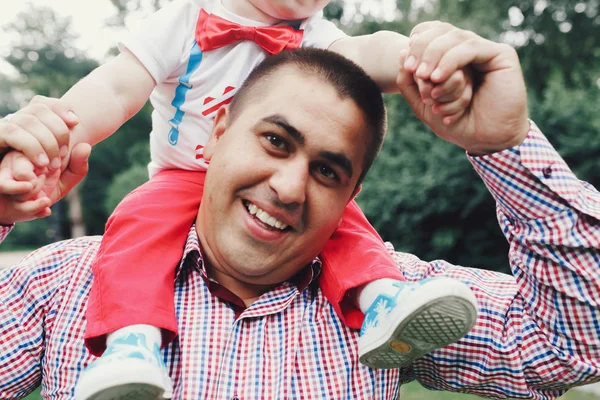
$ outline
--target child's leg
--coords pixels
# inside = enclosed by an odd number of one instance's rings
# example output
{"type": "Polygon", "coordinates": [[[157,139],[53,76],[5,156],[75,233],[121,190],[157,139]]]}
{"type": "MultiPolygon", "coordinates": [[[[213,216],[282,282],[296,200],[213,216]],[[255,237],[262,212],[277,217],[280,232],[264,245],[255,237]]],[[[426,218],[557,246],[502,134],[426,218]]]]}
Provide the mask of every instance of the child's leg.
{"type": "Polygon", "coordinates": [[[346,208],[341,224],[322,252],[323,268],[320,283],[322,291],[332,304],[338,315],[347,326],[357,329],[362,326],[359,342],[359,356],[362,363],[374,368],[393,368],[404,367],[417,358],[435,349],[457,341],[469,331],[475,322],[477,312],[475,297],[466,284],[447,278],[434,278],[415,283],[406,282],[400,270],[387,250],[383,242],[353,200],[346,208]]]}
{"type": "Polygon", "coordinates": [[[163,330],[163,344],[170,342],[177,334],[177,324],[174,307],[174,274],[182,256],[187,236],[196,217],[203,192],[205,172],[197,171],[169,170],[161,172],[127,196],[117,207],[110,218],[93,268],[94,280],[88,303],[87,313],[86,344],[93,355],[101,355],[106,345],[106,335],[126,326],[141,324],[153,325],[163,330]]]}
{"type": "Polygon", "coordinates": [[[189,231],[196,218],[203,191],[205,173],[198,171],[168,170],[160,173],[127,196],[118,206],[110,218],[93,268],[94,278],[87,309],[86,344],[91,353],[100,357],[84,371],[75,388],[76,398],[81,400],[107,398],[146,398],[169,397],[172,390],[171,383],[160,352],[161,336],[163,345],[169,342],[177,335],[177,323],[174,305],[174,283],[175,271],[181,260],[189,231]]]}
{"type": "Polygon", "coordinates": [[[370,224],[354,200],[346,207],[341,224],[326,245],[321,254],[323,265],[320,280],[320,286],[324,294],[332,304],[337,314],[347,326],[356,329],[361,329],[365,313],[359,307],[358,293],[363,286],[376,280],[388,278],[401,282],[405,280],[400,270],[396,265],[392,257],[385,247],[383,240],[370,224]]]}

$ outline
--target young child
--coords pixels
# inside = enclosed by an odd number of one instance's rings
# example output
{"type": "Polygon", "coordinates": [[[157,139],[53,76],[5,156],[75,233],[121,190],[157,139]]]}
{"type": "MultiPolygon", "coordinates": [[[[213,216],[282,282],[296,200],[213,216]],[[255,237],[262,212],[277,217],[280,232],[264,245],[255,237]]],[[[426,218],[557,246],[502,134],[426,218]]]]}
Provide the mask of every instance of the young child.
{"type": "MultiPolygon", "coordinates": [[[[351,59],[364,68],[384,91],[394,91],[399,67],[399,53],[409,42],[404,36],[388,31],[360,37],[349,37],[318,14],[329,0],[298,1],[268,0],[175,0],[151,16],[135,31],[120,43],[121,54],[75,85],[63,98],[78,117],[79,123],[72,131],[71,144],[85,142],[94,145],[112,134],[150,99],[154,108],[152,116],[150,180],[123,200],[109,220],[94,270],[94,284],[88,301],[86,344],[92,355],[102,356],[88,367],[77,384],[76,399],[133,398],[149,398],[149,394],[169,396],[169,380],[158,349],[173,340],[178,331],[173,302],[173,279],[188,232],[195,219],[200,201],[207,164],[201,155],[212,126],[212,118],[220,107],[228,104],[253,67],[270,54],[302,46],[330,49],[351,59]],[[189,171],[196,171],[192,182],[189,171]]],[[[460,339],[474,324],[476,316],[475,298],[466,285],[450,279],[436,278],[413,284],[407,283],[379,237],[355,203],[351,202],[347,208],[341,225],[322,253],[323,266],[320,281],[321,288],[344,323],[355,330],[362,327],[359,342],[360,362],[373,368],[395,368],[404,366],[426,353],[460,339]]],[[[457,101],[467,83],[455,81],[438,85],[444,89],[438,106],[449,124],[458,112],[457,101]]],[[[3,158],[2,167],[22,165],[24,156],[12,152],[3,158]]]]}

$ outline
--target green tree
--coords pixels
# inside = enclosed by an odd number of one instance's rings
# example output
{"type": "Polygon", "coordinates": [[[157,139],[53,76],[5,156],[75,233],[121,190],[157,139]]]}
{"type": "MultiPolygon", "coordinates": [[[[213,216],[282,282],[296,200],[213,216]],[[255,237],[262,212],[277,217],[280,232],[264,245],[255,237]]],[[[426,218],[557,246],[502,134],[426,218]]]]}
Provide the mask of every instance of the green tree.
{"type": "MultiPolygon", "coordinates": [[[[87,58],[74,44],[76,37],[72,32],[70,18],[60,18],[50,8],[30,8],[19,15],[7,30],[16,33],[19,39],[14,43],[12,51],[6,59],[20,73],[17,79],[2,81],[2,85],[7,88],[0,97],[0,111],[13,112],[35,94],[53,97],[60,97],[72,86],[98,66],[98,62],[87,58]]],[[[150,129],[150,118],[151,108],[147,106],[120,129],[115,135],[94,147],[90,160],[90,172],[80,186],[83,220],[88,234],[101,234],[104,230],[104,225],[111,210],[105,208],[107,194],[114,177],[134,165],[147,164],[149,157],[147,142],[150,129]],[[138,148],[137,152],[130,153],[132,148],[138,148]],[[138,142],[143,144],[140,149],[138,142]],[[129,155],[135,153],[136,157],[129,155]]],[[[17,225],[14,232],[7,239],[7,245],[36,247],[71,235],[68,217],[70,210],[64,200],[53,206],[53,216],[42,220],[17,225]],[[38,232],[37,237],[31,232],[38,232]]]]}
{"type": "MultiPolygon", "coordinates": [[[[476,32],[493,40],[505,40],[518,48],[530,94],[530,113],[579,177],[596,185],[600,184],[598,174],[594,174],[600,154],[598,105],[600,69],[597,27],[599,22],[597,1],[571,1],[513,0],[506,2],[483,0],[462,1],[446,0],[418,2],[399,0],[398,5],[398,18],[390,23],[367,18],[362,23],[344,27],[358,35],[383,29],[394,30],[408,35],[414,25],[422,21],[439,19],[476,32]]],[[[386,96],[389,121],[388,135],[381,153],[367,177],[358,201],[369,218],[384,238],[393,242],[398,249],[414,253],[427,260],[442,258],[460,264],[507,271],[507,246],[493,217],[495,204],[460,149],[441,141],[417,120],[399,96],[386,96]]]]}
{"type": "MultiPolygon", "coordinates": [[[[73,45],[76,37],[71,31],[69,18],[59,18],[52,9],[46,7],[36,8],[30,5],[29,9],[19,14],[14,22],[7,27],[8,32],[16,33],[17,39],[6,61],[14,67],[18,74],[17,79],[11,80],[7,79],[3,84],[8,88],[2,102],[7,111],[12,111],[35,94],[53,97],[59,97],[75,83],[98,65],[95,61],[88,59],[73,45]]],[[[53,206],[53,217],[26,224],[19,224],[12,235],[7,239],[7,244],[38,246],[59,239],[71,236],[72,222],[81,220],[81,216],[71,215],[77,208],[73,207],[69,211],[69,201],[78,206],[79,200],[75,189],[71,195],[53,206]]]]}

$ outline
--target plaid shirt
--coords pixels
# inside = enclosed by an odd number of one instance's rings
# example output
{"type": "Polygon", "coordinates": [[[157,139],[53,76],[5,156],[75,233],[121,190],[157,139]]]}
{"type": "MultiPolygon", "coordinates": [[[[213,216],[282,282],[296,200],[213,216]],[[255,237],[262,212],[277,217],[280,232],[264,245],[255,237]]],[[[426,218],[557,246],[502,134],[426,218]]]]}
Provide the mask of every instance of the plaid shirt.
{"type": "MultiPolygon", "coordinates": [[[[358,363],[357,346],[358,333],[342,325],[308,272],[308,280],[284,283],[268,292],[245,310],[218,295],[218,283],[207,280],[195,231],[191,231],[175,282],[175,302],[179,324],[179,337],[162,352],[174,382],[176,399],[394,399],[401,383],[415,378],[428,388],[469,392],[484,396],[549,398],[558,396],[569,387],[600,380],[600,250],[600,194],[591,186],[578,180],[534,125],[521,146],[490,155],[470,159],[496,200],[499,223],[510,243],[509,259],[515,276],[454,266],[443,261],[425,262],[411,255],[393,252],[399,266],[409,280],[419,280],[429,276],[446,275],[468,283],[479,300],[479,317],[473,330],[461,341],[423,357],[406,370],[371,370],[358,363]]],[[[17,267],[0,272],[0,399],[20,399],[41,383],[43,397],[51,399],[72,399],[73,388],[83,368],[93,360],[83,345],[85,306],[92,280],[91,265],[99,246],[99,236],[64,241],[44,247],[22,260],[17,267]]],[[[4,228],[2,239],[10,229],[4,228]]]]}

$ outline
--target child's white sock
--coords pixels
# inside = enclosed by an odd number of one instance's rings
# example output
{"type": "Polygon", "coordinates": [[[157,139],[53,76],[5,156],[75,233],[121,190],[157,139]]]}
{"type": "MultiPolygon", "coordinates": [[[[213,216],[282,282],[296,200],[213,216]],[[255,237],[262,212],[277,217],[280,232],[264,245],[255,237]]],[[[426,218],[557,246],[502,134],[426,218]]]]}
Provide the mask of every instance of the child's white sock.
{"type": "Polygon", "coordinates": [[[107,347],[111,345],[114,340],[120,337],[123,337],[129,334],[142,334],[146,337],[148,346],[151,350],[156,343],[161,348],[162,337],[160,328],[150,325],[142,324],[138,324],[125,327],[117,330],[107,335],[107,347]]]}
{"type": "Polygon", "coordinates": [[[375,280],[364,285],[358,292],[356,302],[360,310],[364,313],[368,310],[375,300],[380,294],[386,293],[394,296],[398,291],[398,283],[404,284],[404,282],[388,278],[383,278],[375,280]]]}

